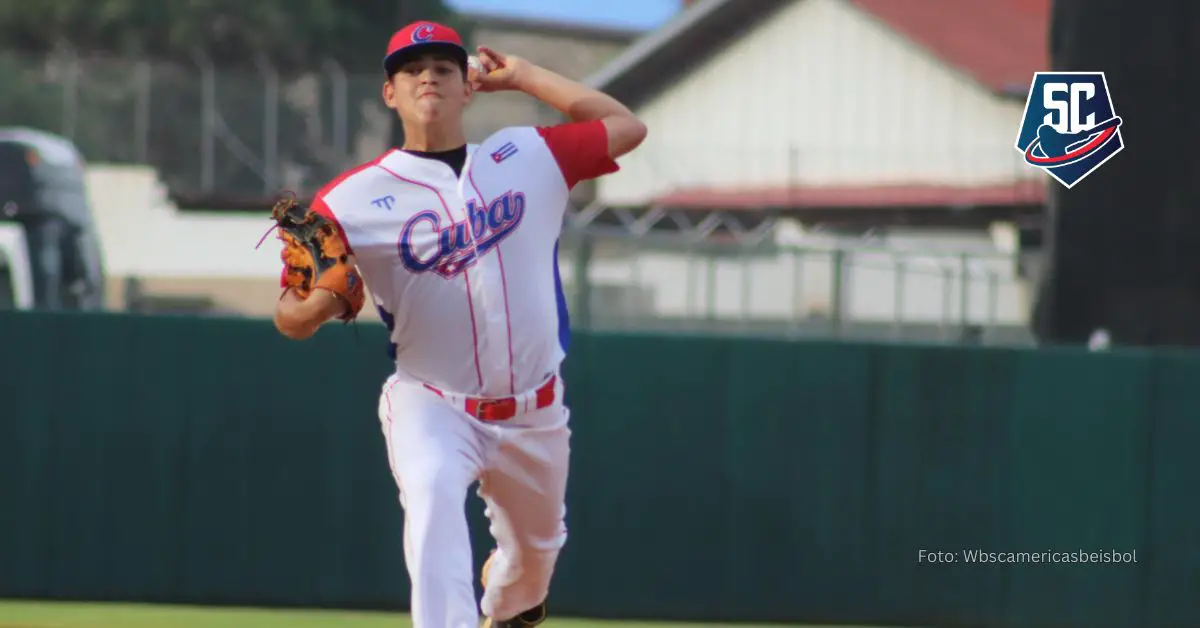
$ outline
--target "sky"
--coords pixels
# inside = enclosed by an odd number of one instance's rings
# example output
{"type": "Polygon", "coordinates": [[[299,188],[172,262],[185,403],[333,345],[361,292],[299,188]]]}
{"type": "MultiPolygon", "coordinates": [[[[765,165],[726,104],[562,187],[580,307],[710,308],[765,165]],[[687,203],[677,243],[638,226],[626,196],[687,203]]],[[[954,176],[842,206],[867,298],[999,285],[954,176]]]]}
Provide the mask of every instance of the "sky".
{"type": "Polygon", "coordinates": [[[682,0],[445,0],[446,5],[453,10],[524,18],[541,19],[587,25],[644,30],[649,30],[660,26],[679,11],[682,0]]]}

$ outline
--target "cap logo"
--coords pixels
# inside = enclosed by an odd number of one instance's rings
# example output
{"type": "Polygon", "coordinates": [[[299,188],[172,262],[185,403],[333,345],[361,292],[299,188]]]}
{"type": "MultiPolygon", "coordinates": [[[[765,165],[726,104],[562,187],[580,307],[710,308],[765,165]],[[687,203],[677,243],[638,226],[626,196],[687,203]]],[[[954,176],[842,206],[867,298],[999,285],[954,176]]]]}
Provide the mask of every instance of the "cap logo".
{"type": "Polygon", "coordinates": [[[435,27],[433,24],[426,23],[419,26],[414,29],[411,38],[413,43],[420,43],[429,41],[433,38],[435,27]]]}

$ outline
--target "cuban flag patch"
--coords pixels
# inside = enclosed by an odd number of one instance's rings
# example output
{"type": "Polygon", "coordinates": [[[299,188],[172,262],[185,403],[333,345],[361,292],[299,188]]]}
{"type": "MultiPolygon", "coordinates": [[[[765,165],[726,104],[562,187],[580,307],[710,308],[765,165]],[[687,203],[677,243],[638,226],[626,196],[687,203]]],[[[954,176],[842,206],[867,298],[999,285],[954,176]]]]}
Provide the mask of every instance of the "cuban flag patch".
{"type": "Polygon", "coordinates": [[[491,157],[495,163],[500,163],[512,156],[516,154],[518,150],[515,144],[511,142],[507,142],[491,153],[491,157]]]}

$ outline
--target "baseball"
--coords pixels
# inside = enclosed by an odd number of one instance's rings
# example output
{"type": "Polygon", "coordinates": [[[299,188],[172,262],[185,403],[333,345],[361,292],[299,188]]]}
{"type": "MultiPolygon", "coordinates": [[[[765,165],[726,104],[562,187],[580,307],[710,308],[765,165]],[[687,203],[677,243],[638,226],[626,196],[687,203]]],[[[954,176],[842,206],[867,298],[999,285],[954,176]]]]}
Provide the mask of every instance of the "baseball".
{"type": "Polygon", "coordinates": [[[475,55],[468,55],[468,67],[481,74],[486,74],[486,71],[481,60],[475,55]]]}

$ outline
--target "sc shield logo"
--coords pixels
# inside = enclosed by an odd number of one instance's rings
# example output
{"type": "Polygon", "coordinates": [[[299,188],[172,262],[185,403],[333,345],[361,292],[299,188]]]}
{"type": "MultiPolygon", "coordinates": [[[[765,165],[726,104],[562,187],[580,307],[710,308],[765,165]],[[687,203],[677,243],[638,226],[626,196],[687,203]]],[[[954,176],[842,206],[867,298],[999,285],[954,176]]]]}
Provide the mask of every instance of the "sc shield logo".
{"type": "Polygon", "coordinates": [[[1081,181],[1122,150],[1124,146],[1120,128],[1122,121],[1115,111],[1104,74],[1100,72],[1074,73],[1036,72],[1028,97],[1016,145],[1028,165],[1041,169],[1069,189],[1081,181]]]}

